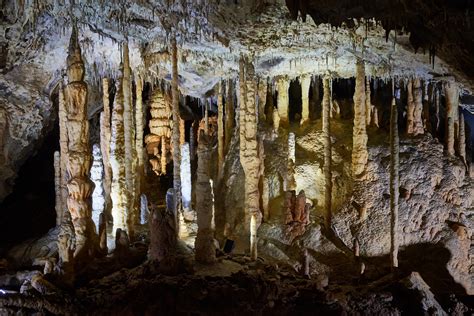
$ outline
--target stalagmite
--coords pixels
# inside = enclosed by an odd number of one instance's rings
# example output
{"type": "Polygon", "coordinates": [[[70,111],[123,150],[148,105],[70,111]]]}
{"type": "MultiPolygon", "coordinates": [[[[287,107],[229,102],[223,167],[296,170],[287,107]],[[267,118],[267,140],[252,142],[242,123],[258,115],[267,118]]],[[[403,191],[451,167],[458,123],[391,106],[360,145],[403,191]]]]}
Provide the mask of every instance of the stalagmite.
{"type": "Polygon", "coordinates": [[[424,134],[424,127],[422,114],[423,106],[423,88],[421,80],[418,78],[413,80],[412,89],[413,87],[413,100],[414,104],[413,121],[413,134],[416,135],[424,134]]]}
{"type": "Polygon", "coordinates": [[[229,149],[230,142],[233,134],[233,129],[235,124],[234,109],[234,91],[233,82],[229,79],[226,84],[226,88],[227,92],[225,102],[225,130],[224,134],[225,138],[225,151],[226,153],[229,149]]]}
{"type": "Polygon", "coordinates": [[[125,155],[124,122],[123,115],[124,111],[123,102],[123,98],[122,81],[120,77],[117,81],[116,93],[111,118],[111,132],[110,155],[110,162],[112,173],[112,181],[111,190],[112,208],[113,226],[112,233],[117,231],[118,229],[127,230],[128,206],[128,199],[126,178],[125,169],[125,155]]]}
{"type": "Polygon", "coordinates": [[[266,118],[265,111],[266,102],[267,90],[267,78],[260,78],[258,82],[258,114],[259,122],[265,122],[266,118]]]}
{"type": "Polygon", "coordinates": [[[372,109],[372,125],[378,128],[379,128],[379,124],[378,111],[377,107],[374,106],[372,109]]]}
{"type": "Polygon", "coordinates": [[[54,155],[54,168],[55,190],[55,200],[56,222],[57,227],[61,224],[62,220],[63,207],[61,193],[61,183],[60,152],[55,150],[54,155]]]}
{"type": "Polygon", "coordinates": [[[99,218],[104,209],[104,194],[102,182],[103,176],[103,166],[101,153],[98,145],[94,143],[92,152],[93,158],[93,163],[91,169],[91,179],[94,183],[95,187],[92,196],[92,219],[96,227],[97,231],[99,231],[99,218]]]}
{"type": "Polygon", "coordinates": [[[370,126],[372,117],[372,111],[371,94],[370,81],[369,77],[366,77],[366,82],[365,86],[366,92],[365,102],[365,106],[366,114],[365,112],[366,118],[366,127],[370,126]]]}
{"type": "Polygon", "coordinates": [[[462,112],[463,111],[459,112],[459,134],[458,149],[459,155],[465,165],[467,166],[466,155],[466,144],[465,123],[464,116],[462,112]]]}
{"type": "Polygon", "coordinates": [[[407,134],[411,135],[414,131],[414,117],[415,105],[413,95],[413,81],[411,78],[408,82],[407,87],[407,134]]]}
{"type": "Polygon", "coordinates": [[[353,138],[352,161],[352,172],[354,177],[356,178],[362,175],[365,169],[368,160],[367,141],[365,110],[365,98],[366,94],[365,87],[365,69],[364,62],[359,60],[356,66],[356,81],[354,97],[354,117],[353,138]]]}
{"type": "Polygon", "coordinates": [[[288,78],[284,77],[279,77],[277,80],[277,84],[278,98],[277,103],[279,119],[280,119],[280,124],[284,126],[288,125],[289,121],[289,95],[288,91],[290,83],[288,78]]]}
{"type": "Polygon", "coordinates": [[[144,143],[143,135],[144,129],[143,106],[142,94],[143,88],[143,78],[138,74],[135,78],[135,82],[136,86],[135,89],[136,93],[135,114],[135,126],[136,131],[135,138],[135,148],[137,159],[137,172],[136,177],[138,180],[136,184],[136,193],[139,194],[141,190],[142,184],[144,177],[144,156],[143,141],[144,143]]]}
{"type": "Polygon", "coordinates": [[[447,119],[446,128],[446,150],[449,155],[454,156],[455,152],[455,120],[454,116],[458,106],[459,98],[459,91],[458,87],[456,83],[451,81],[447,81],[444,85],[446,101],[446,121],[447,119]]]}
{"type": "Polygon", "coordinates": [[[77,37],[77,30],[74,25],[72,32],[68,51],[67,64],[67,71],[68,83],[65,90],[65,102],[67,117],[68,153],[68,161],[67,166],[69,177],[69,181],[67,184],[69,195],[67,201],[67,206],[71,216],[75,231],[76,241],[76,246],[74,255],[81,263],[83,259],[91,256],[96,244],[96,237],[94,228],[94,224],[91,217],[91,197],[94,186],[92,182],[89,178],[89,172],[91,165],[91,156],[89,146],[89,126],[87,118],[87,96],[88,92],[87,85],[84,80],[84,76],[85,68],[82,60],[81,51],[77,37]]]}
{"type": "Polygon", "coordinates": [[[398,125],[398,111],[395,97],[392,98],[390,125],[390,197],[391,229],[391,239],[390,256],[392,268],[398,268],[398,247],[399,243],[398,228],[398,221],[399,177],[399,148],[398,125]]]}
{"type": "Polygon", "coordinates": [[[440,100],[441,98],[439,89],[435,87],[435,93],[434,91],[435,97],[435,119],[436,124],[435,125],[435,129],[436,133],[438,133],[440,122],[440,100]]]}
{"type": "Polygon", "coordinates": [[[181,198],[181,187],[180,170],[181,158],[179,142],[180,138],[179,121],[180,120],[179,107],[178,75],[178,57],[176,39],[174,36],[171,40],[172,60],[172,81],[171,85],[172,97],[172,115],[173,119],[172,134],[172,141],[171,139],[173,153],[173,176],[174,200],[174,212],[176,216],[180,210],[181,198]]]}
{"type": "Polygon", "coordinates": [[[123,105],[124,109],[123,113],[124,127],[125,153],[125,172],[127,188],[128,200],[127,208],[128,212],[127,225],[127,232],[129,237],[133,239],[134,233],[134,225],[137,221],[137,204],[138,206],[137,198],[135,177],[136,165],[135,138],[135,128],[133,122],[133,103],[132,92],[131,71],[129,57],[128,43],[126,41],[123,45],[123,75],[122,79],[123,99],[123,105]]]}
{"type": "Polygon", "coordinates": [[[67,114],[65,104],[64,90],[61,86],[59,89],[59,112],[58,110],[59,127],[60,159],[60,185],[61,207],[61,212],[64,213],[67,207],[68,189],[67,187],[68,177],[67,165],[68,161],[68,146],[67,123],[67,114]]]}
{"type": "Polygon", "coordinates": [[[240,93],[241,97],[240,108],[240,162],[243,168],[245,176],[245,224],[250,226],[250,253],[253,260],[257,259],[257,230],[260,225],[262,216],[260,210],[259,202],[260,198],[258,182],[259,182],[260,157],[258,152],[257,131],[257,118],[255,98],[255,89],[256,85],[253,65],[250,63],[245,63],[241,59],[240,76],[241,80],[245,78],[240,86],[240,93]]]}
{"type": "Polygon", "coordinates": [[[300,125],[303,125],[309,122],[309,92],[311,81],[311,76],[309,75],[304,75],[300,77],[301,90],[302,96],[302,109],[300,125]]]}
{"type": "Polygon", "coordinates": [[[174,201],[169,201],[167,192],[166,203],[167,201],[166,209],[161,210],[156,208],[156,206],[151,209],[149,222],[150,232],[150,242],[148,254],[148,258],[151,260],[161,261],[174,253],[177,245],[176,217],[173,213],[174,201]]]}
{"type": "Polygon", "coordinates": [[[224,108],[223,101],[222,82],[219,83],[219,88],[217,100],[218,112],[218,127],[217,125],[218,131],[218,178],[220,179],[222,175],[222,171],[224,160],[224,148],[225,144],[224,133],[225,126],[224,125],[224,108]]]}
{"type": "Polygon", "coordinates": [[[214,242],[214,230],[212,226],[212,211],[213,205],[210,181],[210,166],[212,150],[210,137],[201,130],[198,147],[198,161],[196,187],[196,206],[198,230],[195,245],[195,251],[196,261],[203,263],[211,263],[216,260],[214,242]]]}
{"type": "Polygon", "coordinates": [[[58,264],[59,268],[59,273],[62,277],[62,282],[69,286],[72,286],[74,282],[74,258],[73,260],[76,245],[75,230],[74,226],[71,220],[71,216],[68,210],[64,210],[60,227],[58,234],[57,243],[59,262],[58,264]]]}
{"type": "Polygon", "coordinates": [[[103,111],[100,115],[100,144],[102,156],[103,165],[104,169],[103,186],[104,194],[104,212],[110,215],[112,207],[111,192],[112,176],[112,172],[110,164],[110,146],[111,138],[110,111],[109,88],[109,81],[107,78],[103,78],[102,82],[103,102],[103,111]]]}
{"type": "Polygon", "coordinates": [[[332,153],[330,133],[330,101],[331,97],[330,93],[331,89],[330,85],[330,81],[328,77],[323,78],[323,87],[324,91],[322,105],[322,127],[324,143],[324,163],[323,170],[325,182],[324,209],[325,228],[328,230],[331,229],[332,213],[332,176],[331,159],[332,153]]]}

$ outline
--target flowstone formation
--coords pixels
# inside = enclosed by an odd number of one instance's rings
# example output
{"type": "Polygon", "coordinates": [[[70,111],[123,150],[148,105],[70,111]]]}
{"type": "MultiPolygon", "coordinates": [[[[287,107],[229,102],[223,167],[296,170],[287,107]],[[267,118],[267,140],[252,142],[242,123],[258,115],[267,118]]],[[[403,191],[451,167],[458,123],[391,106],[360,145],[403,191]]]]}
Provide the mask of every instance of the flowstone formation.
{"type": "Polygon", "coordinates": [[[474,22],[472,4],[444,1],[395,3],[383,0],[368,4],[350,0],[332,1],[165,1],[24,1],[6,0],[0,12],[0,190],[0,297],[0,314],[196,314],[380,314],[472,314],[474,233],[473,133],[474,129],[472,56],[468,56],[470,24],[474,22]],[[28,231],[37,226],[39,236],[28,231]]]}

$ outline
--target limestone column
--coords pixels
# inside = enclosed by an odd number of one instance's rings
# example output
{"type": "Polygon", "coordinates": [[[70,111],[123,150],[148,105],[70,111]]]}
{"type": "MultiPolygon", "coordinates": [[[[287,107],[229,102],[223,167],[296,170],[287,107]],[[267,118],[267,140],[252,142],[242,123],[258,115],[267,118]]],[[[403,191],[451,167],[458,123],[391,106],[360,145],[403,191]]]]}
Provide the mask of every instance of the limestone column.
{"type": "Polygon", "coordinates": [[[59,229],[57,241],[58,252],[59,262],[58,264],[59,268],[58,272],[61,277],[61,282],[71,287],[73,286],[75,277],[74,276],[74,254],[76,245],[75,230],[74,226],[71,220],[71,216],[70,212],[66,208],[62,215],[62,221],[59,229]]]}
{"type": "Polygon", "coordinates": [[[128,198],[128,203],[127,208],[129,214],[127,220],[127,232],[129,237],[133,240],[134,232],[134,225],[137,221],[138,216],[136,187],[135,186],[136,157],[134,139],[135,141],[135,127],[133,121],[133,99],[132,92],[131,71],[129,57],[128,43],[126,41],[123,45],[123,77],[122,81],[124,113],[123,111],[124,127],[125,153],[125,169],[128,198]]]}
{"type": "Polygon", "coordinates": [[[190,151],[190,147],[188,143],[184,143],[181,147],[181,186],[182,200],[183,212],[186,219],[187,213],[191,211],[191,197],[192,193],[191,166],[190,151]]]}
{"type": "Polygon", "coordinates": [[[391,227],[391,239],[390,256],[392,268],[398,268],[398,249],[399,245],[398,226],[398,221],[399,177],[399,148],[398,125],[398,111],[395,96],[392,99],[390,123],[390,205],[391,221],[390,219],[391,227]]]}
{"type": "Polygon", "coordinates": [[[179,121],[180,120],[179,107],[178,75],[178,62],[176,38],[174,36],[171,40],[172,60],[172,82],[171,86],[172,94],[172,115],[173,119],[172,136],[173,162],[173,177],[174,199],[174,214],[176,217],[180,209],[181,199],[181,187],[180,170],[181,158],[179,142],[180,138],[179,121]]]}
{"type": "Polygon", "coordinates": [[[89,145],[89,126],[87,116],[87,96],[88,92],[87,85],[84,80],[84,75],[85,69],[77,36],[77,30],[74,25],[72,32],[68,50],[67,65],[67,71],[68,83],[65,90],[65,103],[67,116],[68,156],[67,168],[69,176],[69,182],[67,183],[68,193],[67,206],[71,216],[74,227],[76,239],[76,246],[74,256],[81,262],[92,255],[96,244],[94,225],[91,216],[91,197],[94,186],[92,182],[89,178],[89,173],[91,165],[91,155],[89,145]]]}
{"type": "Polygon", "coordinates": [[[135,78],[136,92],[135,117],[136,132],[135,137],[135,149],[137,157],[137,169],[136,177],[138,180],[136,183],[136,192],[138,195],[141,191],[142,184],[144,177],[144,150],[143,146],[144,142],[144,129],[143,106],[142,94],[143,88],[143,79],[141,75],[137,75],[135,78]]]}
{"type": "Polygon", "coordinates": [[[324,216],[326,229],[331,229],[332,213],[332,170],[331,166],[332,162],[331,155],[332,157],[332,152],[330,134],[330,108],[331,92],[330,81],[328,77],[323,78],[323,91],[322,110],[322,126],[324,145],[324,161],[323,170],[325,182],[324,211],[324,216]]]}
{"type": "Polygon", "coordinates": [[[444,85],[446,101],[446,117],[447,121],[446,126],[447,124],[446,133],[446,150],[449,155],[454,156],[455,152],[454,144],[455,142],[455,121],[454,116],[459,103],[459,90],[458,86],[455,82],[451,81],[447,81],[444,85]]]}
{"type": "Polygon", "coordinates": [[[309,75],[304,75],[300,77],[300,81],[302,97],[302,114],[301,118],[300,125],[303,125],[309,122],[309,92],[311,81],[311,76],[309,75]]]}
{"type": "Polygon", "coordinates": [[[277,101],[278,113],[281,125],[286,126],[289,124],[289,95],[288,91],[290,83],[287,77],[278,77],[277,82],[278,99],[277,101]]]}
{"type": "Polygon", "coordinates": [[[123,116],[124,112],[123,99],[122,78],[119,74],[116,84],[116,93],[111,118],[110,162],[112,174],[111,196],[112,204],[112,208],[113,226],[112,233],[116,232],[118,229],[125,230],[127,229],[128,209],[128,199],[125,166],[125,143],[124,120],[123,116]]]}
{"type": "Polygon", "coordinates": [[[218,112],[218,122],[217,126],[218,130],[218,178],[220,179],[222,175],[224,159],[224,152],[225,142],[224,133],[225,125],[224,127],[225,122],[224,117],[224,110],[222,90],[222,82],[219,83],[219,88],[217,100],[218,112]]]}
{"type": "Polygon", "coordinates": [[[67,166],[68,160],[68,146],[67,123],[67,115],[65,103],[65,99],[63,87],[61,86],[59,89],[59,110],[58,114],[60,135],[59,134],[60,152],[60,185],[61,207],[61,212],[64,213],[67,207],[68,190],[67,186],[68,178],[67,166]]]}
{"type": "Polygon", "coordinates": [[[102,82],[103,100],[103,111],[100,115],[100,144],[104,169],[104,178],[103,182],[104,198],[104,212],[110,215],[112,207],[111,192],[112,176],[112,172],[110,164],[110,146],[111,138],[110,111],[109,88],[109,81],[107,78],[103,78],[102,82]]]}
{"type": "Polygon", "coordinates": [[[241,58],[240,67],[240,79],[241,77],[240,92],[241,99],[240,106],[240,150],[239,154],[241,164],[243,168],[245,176],[245,224],[249,225],[250,241],[250,253],[253,260],[257,259],[257,230],[261,222],[262,217],[259,204],[260,200],[259,188],[258,184],[259,180],[260,156],[258,152],[257,131],[257,118],[255,98],[255,90],[256,86],[254,69],[251,63],[246,64],[241,58]]]}
{"type": "Polygon", "coordinates": [[[365,106],[366,114],[365,112],[366,120],[366,127],[370,126],[371,123],[372,113],[371,95],[370,80],[368,76],[366,78],[365,90],[366,88],[365,106]]]}
{"type": "Polygon", "coordinates": [[[212,149],[210,136],[206,135],[201,129],[199,139],[197,155],[198,155],[198,161],[196,187],[196,201],[197,221],[198,227],[197,236],[195,242],[195,255],[196,261],[203,263],[210,263],[215,262],[214,229],[212,226],[212,195],[210,181],[210,170],[212,149]]]}
{"type": "Polygon", "coordinates": [[[423,88],[421,80],[417,78],[413,80],[412,89],[413,87],[413,100],[414,104],[413,121],[413,134],[416,135],[424,134],[424,127],[422,114],[423,106],[423,88]]]}
{"type": "Polygon", "coordinates": [[[414,116],[415,106],[413,94],[413,81],[411,78],[408,82],[407,87],[407,134],[411,136],[414,132],[414,116]]]}
{"type": "Polygon", "coordinates": [[[368,160],[366,123],[365,112],[365,98],[366,94],[365,85],[365,69],[364,62],[359,60],[356,66],[356,81],[354,97],[354,117],[353,138],[352,161],[352,169],[353,177],[357,178],[363,174],[368,160]]]}
{"type": "Polygon", "coordinates": [[[234,89],[233,85],[234,83],[229,79],[226,84],[226,88],[225,111],[225,134],[224,132],[225,140],[225,152],[228,152],[230,143],[233,133],[233,129],[235,125],[234,106],[234,89]]]}

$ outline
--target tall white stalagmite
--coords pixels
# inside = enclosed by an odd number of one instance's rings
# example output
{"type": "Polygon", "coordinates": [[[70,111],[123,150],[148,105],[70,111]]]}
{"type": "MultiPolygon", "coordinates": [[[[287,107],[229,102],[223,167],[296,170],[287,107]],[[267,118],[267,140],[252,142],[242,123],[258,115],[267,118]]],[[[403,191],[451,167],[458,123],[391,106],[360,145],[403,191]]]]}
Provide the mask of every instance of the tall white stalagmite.
{"type": "MultiPolygon", "coordinates": [[[[124,111],[123,100],[122,79],[120,75],[117,80],[116,93],[112,113],[110,153],[110,162],[112,173],[112,180],[111,191],[112,207],[113,227],[112,234],[114,234],[118,229],[127,230],[128,209],[128,199],[125,166],[125,149],[124,126],[124,120],[123,115],[124,111]]],[[[116,239],[112,236],[111,240],[116,239]]]]}
{"type": "Polygon", "coordinates": [[[223,95],[222,82],[219,83],[219,88],[217,100],[218,112],[218,122],[217,126],[218,130],[218,178],[220,179],[222,175],[222,171],[224,160],[225,139],[224,136],[225,123],[224,118],[224,112],[223,95]]]}
{"type": "Polygon", "coordinates": [[[67,122],[67,114],[65,106],[65,102],[64,91],[61,86],[59,89],[59,109],[58,113],[59,125],[59,132],[60,154],[60,187],[61,207],[61,211],[63,214],[66,210],[67,206],[68,190],[67,186],[68,178],[67,168],[68,158],[68,147],[67,122]]]}
{"type": "Polygon", "coordinates": [[[413,121],[413,134],[415,135],[424,134],[424,127],[422,114],[423,108],[423,86],[421,80],[417,78],[413,80],[412,88],[413,90],[413,100],[414,104],[413,121]]]}
{"type": "Polygon", "coordinates": [[[444,85],[446,101],[446,128],[446,149],[448,154],[454,156],[455,152],[455,115],[459,102],[459,90],[458,86],[455,82],[451,81],[447,81],[444,85]]]}
{"type": "Polygon", "coordinates": [[[311,81],[311,76],[309,75],[304,75],[302,76],[301,76],[299,80],[300,80],[302,96],[302,111],[300,124],[303,125],[309,121],[309,92],[311,81]]]}
{"type": "Polygon", "coordinates": [[[215,255],[216,253],[214,243],[214,229],[212,224],[213,214],[213,203],[210,179],[211,153],[212,155],[211,141],[210,137],[201,130],[200,133],[197,153],[198,155],[198,161],[196,187],[196,201],[197,223],[198,227],[197,236],[195,242],[195,253],[196,261],[203,263],[213,263],[216,259],[215,255]]]}
{"type": "Polygon", "coordinates": [[[332,152],[330,134],[330,108],[331,92],[330,81],[328,77],[323,78],[323,86],[322,115],[322,127],[324,143],[324,163],[323,170],[325,182],[324,210],[324,216],[326,229],[331,229],[332,213],[332,170],[331,166],[332,158],[331,160],[332,152]]]}
{"type": "Polygon", "coordinates": [[[363,61],[359,60],[356,66],[356,81],[354,97],[354,117],[353,138],[352,161],[352,172],[354,177],[358,177],[362,175],[365,169],[368,159],[367,143],[366,120],[365,116],[366,110],[365,105],[366,107],[365,99],[366,95],[365,84],[365,67],[363,61]]]}
{"type": "Polygon", "coordinates": [[[240,76],[241,80],[240,89],[240,114],[239,118],[240,122],[240,161],[244,171],[245,177],[245,225],[249,228],[251,257],[254,261],[257,257],[257,230],[260,225],[262,217],[260,210],[259,203],[260,197],[258,184],[259,180],[260,156],[258,152],[257,129],[257,119],[255,94],[256,83],[253,65],[249,63],[247,65],[241,57],[240,66],[240,76]]]}
{"type": "Polygon", "coordinates": [[[391,242],[390,255],[392,268],[398,268],[398,254],[399,240],[398,227],[399,183],[399,147],[398,124],[398,111],[395,97],[392,98],[390,125],[390,197],[391,229],[391,242]]]}
{"type": "Polygon", "coordinates": [[[288,78],[282,76],[277,79],[277,84],[278,98],[277,103],[278,113],[280,120],[280,125],[286,126],[289,122],[289,95],[288,91],[290,83],[288,78]]]}
{"type": "Polygon", "coordinates": [[[173,174],[174,202],[174,210],[176,217],[180,209],[181,199],[181,187],[180,170],[181,158],[179,140],[180,142],[180,134],[179,123],[180,119],[179,108],[178,74],[178,58],[176,38],[174,36],[171,40],[172,60],[172,114],[173,118],[172,135],[173,161],[173,174]]]}
{"type": "Polygon", "coordinates": [[[107,78],[103,78],[102,82],[103,98],[103,111],[100,115],[100,144],[104,169],[103,189],[104,191],[104,212],[107,214],[111,214],[112,204],[111,195],[112,173],[110,162],[110,153],[111,131],[111,127],[110,122],[111,118],[110,111],[109,88],[109,81],[107,78]]]}
{"type": "Polygon", "coordinates": [[[68,83],[65,90],[65,105],[67,116],[68,154],[68,159],[67,168],[69,176],[69,180],[67,184],[68,192],[67,206],[70,213],[74,227],[76,239],[76,247],[74,255],[80,262],[87,260],[93,253],[97,245],[97,240],[91,215],[91,197],[94,185],[89,178],[89,173],[91,165],[91,155],[89,145],[89,126],[87,116],[87,99],[88,89],[84,77],[85,69],[77,36],[77,30],[74,25],[72,32],[69,45],[67,61],[67,71],[68,83]]]}
{"type": "Polygon", "coordinates": [[[133,239],[134,233],[134,224],[137,223],[138,213],[138,197],[136,191],[135,173],[136,169],[135,135],[135,127],[133,121],[133,104],[131,71],[129,57],[128,43],[126,41],[123,45],[123,76],[122,83],[124,112],[123,110],[124,128],[125,152],[125,170],[128,198],[128,203],[127,208],[128,212],[127,225],[127,232],[129,237],[133,239]]]}

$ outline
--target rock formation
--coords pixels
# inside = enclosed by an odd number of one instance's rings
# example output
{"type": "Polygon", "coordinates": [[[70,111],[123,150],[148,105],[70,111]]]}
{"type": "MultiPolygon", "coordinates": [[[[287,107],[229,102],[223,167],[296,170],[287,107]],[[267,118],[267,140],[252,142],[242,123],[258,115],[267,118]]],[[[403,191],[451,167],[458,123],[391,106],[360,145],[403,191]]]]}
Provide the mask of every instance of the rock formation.
{"type": "MultiPolygon", "coordinates": [[[[59,87],[58,104],[59,135],[60,157],[60,188],[61,208],[61,212],[65,212],[67,206],[68,190],[67,186],[68,178],[67,162],[68,164],[68,147],[67,122],[67,115],[65,101],[64,91],[62,86],[59,87]]],[[[62,213],[61,216],[62,219],[62,213]]]]}
{"type": "Polygon", "coordinates": [[[216,254],[214,244],[214,229],[212,224],[213,208],[213,203],[210,180],[211,152],[212,152],[211,141],[210,137],[201,130],[198,147],[198,161],[196,185],[196,206],[198,230],[195,245],[195,253],[196,261],[204,263],[211,263],[216,261],[216,254]]]}
{"type": "Polygon", "coordinates": [[[465,124],[464,115],[461,110],[459,113],[459,133],[458,150],[459,156],[465,165],[467,164],[466,155],[466,139],[465,124]]]}
{"type": "Polygon", "coordinates": [[[302,96],[302,108],[300,125],[303,125],[309,122],[309,92],[311,81],[311,76],[309,75],[305,75],[300,77],[301,90],[302,96]]]}
{"type": "Polygon", "coordinates": [[[277,105],[278,113],[281,125],[286,126],[289,124],[289,96],[288,91],[290,83],[288,78],[283,76],[278,78],[276,83],[277,87],[278,95],[277,105]]]}
{"type": "Polygon", "coordinates": [[[257,119],[256,112],[255,91],[256,85],[253,65],[247,62],[241,61],[240,74],[240,79],[245,78],[240,84],[240,135],[240,162],[244,171],[245,177],[245,220],[244,222],[249,229],[250,239],[250,253],[253,260],[257,259],[257,229],[261,222],[262,217],[259,204],[260,196],[258,183],[259,179],[260,157],[259,159],[257,136],[257,119]]]}
{"type": "Polygon", "coordinates": [[[444,83],[444,87],[446,102],[446,138],[445,142],[446,146],[446,150],[449,155],[454,156],[455,152],[455,119],[456,121],[455,114],[457,112],[459,93],[458,87],[456,83],[452,81],[447,81],[444,83]]]}
{"type": "Polygon", "coordinates": [[[179,140],[180,142],[180,134],[179,123],[180,119],[179,108],[178,74],[178,56],[176,38],[172,38],[171,43],[172,67],[172,80],[171,84],[172,100],[172,111],[173,123],[171,135],[171,139],[173,160],[173,176],[174,200],[174,211],[175,215],[180,212],[181,204],[181,184],[180,171],[181,157],[179,140]]]}
{"type": "Polygon", "coordinates": [[[92,182],[89,178],[89,173],[91,165],[91,155],[89,145],[89,126],[87,118],[87,85],[84,80],[84,74],[85,70],[77,35],[77,29],[73,26],[69,47],[67,61],[67,71],[68,83],[65,90],[65,104],[67,116],[68,156],[68,162],[67,166],[69,177],[69,181],[67,184],[69,195],[67,200],[67,204],[75,230],[76,242],[74,257],[81,261],[90,256],[94,250],[96,243],[96,238],[93,221],[92,220],[91,197],[94,186],[92,182]]]}
{"type": "Polygon", "coordinates": [[[144,177],[144,159],[145,155],[143,146],[144,138],[143,140],[144,124],[144,116],[142,91],[143,89],[143,77],[139,74],[135,76],[135,89],[136,93],[135,114],[135,150],[137,159],[136,170],[137,173],[136,178],[136,194],[139,195],[142,190],[144,177]]]}
{"type": "Polygon", "coordinates": [[[413,93],[412,91],[413,99],[413,104],[414,108],[413,115],[413,134],[415,135],[424,134],[424,127],[422,114],[423,106],[423,88],[421,80],[417,78],[412,81],[412,85],[413,93]]]}
{"type": "Polygon", "coordinates": [[[267,83],[267,78],[260,78],[258,81],[258,92],[257,90],[258,97],[257,102],[258,100],[258,108],[257,106],[258,112],[258,121],[261,122],[265,122],[266,118],[265,110],[266,104],[268,84],[267,83]]]}
{"type": "Polygon", "coordinates": [[[370,126],[372,122],[372,117],[373,115],[372,110],[373,106],[371,100],[371,94],[370,79],[367,75],[365,83],[366,96],[365,94],[365,109],[366,123],[366,127],[370,126]]]}
{"type": "Polygon", "coordinates": [[[99,230],[99,219],[100,215],[104,210],[104,202],[105,204],[103,185],[103,169],[102,157],[100,149],[98,144],[94,144],[92,147],[92,151],[93,161],[90,173],[90,177],[94,184],[94,190],[92,194],[92,219],[95,225],[97,233],[99,230]]]}
{"type": "Polygon", "coordinates": [[[391,218],[390,223],[391,231],[390,236],[391,240],[390,255],[392,268],[398,268],[398,250],[399,240],[398,215],[399,185],[399,148],[398,125],[398,110],[395,96],[393,96],[391,105],[390,128],[390,210],[391,218]]]}
{"type": "Polygon", "coordinates": [[[55,201],[56,221],[56,225],[60,225],[62,220],[63,206],[62,202],[61,189],[61,181],[60,152],[55,150],[54,155],[54,167],[55,175],[54,173],[55,185],[55,201]]]}
{"type": "Polygon", "coordinates": [[[352,161],[352,169],[353,175],[356,179],[362,175],[365,169],[368,160],[367,143],[366,120],[365,113],[366,109],[365,98],[366,94],[365,83],[365,66],[363,61],[358,61],[356,65],[356,83],[354,97],[354,119],[353,138],[352,161]]]}
{"type": "Polygon", "coordinates": [[[104,212],[109,215],[111,214],[112,205],[111,194],[112,176],[112,172],[110,162],[111,129],[110,121],[111,121],[110,109],[109,88],[109,78],[103,78],[102,81],[103,106],[103,110],[100,115],[100,145],[104,170],[103,184],[104,196],[104,212]]]}
{"type": "Polygon", "coordinates": [[[226,83],[226,87],[225,110],[225,130],[224,134],[225,138],[225,152],[228,152],[231,139],[233,134],[233,129],[235,125],[234,106],[234,83],[229,79],[226,83]]]}
{"type": "Polygon", "coordinates": [[[324,218],[326,230],[331,228],[332,208],[332,171],[331,167],[332,161],[332,147],[330,133],[331,133],[330,122],[330,102],[331,98],[330,93],[331,89],[330,84],[330,80],[327,76],[323,80],[323,91],[324,89],[322,104],[322,127],[324,142],[324,164],[323,168],[324,178],[324,193],[325,191],[324,200],[324,218]]]}
{"type": "Polygon", "coordinates": [[[218,178],[220,179],[222,174],[222,170],[224,161],[225,139],[225,126],[223,97],[223,93],[222,82],[219,83],[217,100],[218,114],[218,137],[217,135],[218,141],[218,178]]]}

